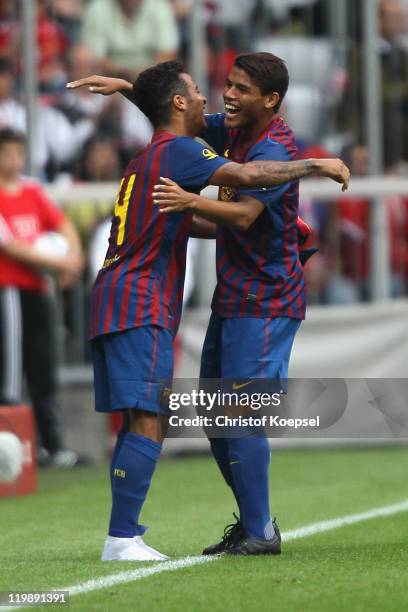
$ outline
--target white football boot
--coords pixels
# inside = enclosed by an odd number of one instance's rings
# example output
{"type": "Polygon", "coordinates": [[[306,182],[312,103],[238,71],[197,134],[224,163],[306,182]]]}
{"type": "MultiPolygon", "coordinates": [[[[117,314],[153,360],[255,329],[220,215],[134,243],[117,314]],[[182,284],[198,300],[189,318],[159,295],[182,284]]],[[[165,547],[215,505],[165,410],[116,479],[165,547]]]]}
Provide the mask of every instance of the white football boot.
{"type": "Polygon", "coordinates": [[[101,558],[102,561],[161,561],[166,560],[169,558],[156,550],[146,545],[143,541],[141,536],[136,536],[132,538],[120,538],[111,536],[107,536],[101,558]]]}

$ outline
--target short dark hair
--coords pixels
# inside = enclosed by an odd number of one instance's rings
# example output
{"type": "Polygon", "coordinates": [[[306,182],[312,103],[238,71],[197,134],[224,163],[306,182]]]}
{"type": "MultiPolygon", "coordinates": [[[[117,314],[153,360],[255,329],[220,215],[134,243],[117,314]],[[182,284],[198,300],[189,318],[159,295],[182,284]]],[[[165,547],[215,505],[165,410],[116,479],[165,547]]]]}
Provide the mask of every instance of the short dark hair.
{"type": "Polygon", "coordinates": [[[276,91],[280,95],[280,100],[274,110],[278,110],[287,92],[289,84],[289,76],[286,64],[282,59],[270,53],[264,52],[247,53],[237,56],[234,62],[234,66],[243,70],[247,73],[261,90],[262,95],[266,95],[276,91]]]}
{"type": "Polygon", "coordinates": [[[181,73],[185,72],[183,65],[177,61],[167,61],[156,65],[145,70],[139,75],[133,85],[133,96],[135,103],[139,108],[148,118],[155,128],[165,124],[170,118],[173,98],[175,94],[187,95],[187,86],[184,80],[180,77],[181,73]]]}
{"type": "Polygon", "coordinates": [[[0,129],[0,147],[6,144],[13,143],[19,144],[25,147],[26,141],[25,137],[22,133],[7,127],[0,129]]]}

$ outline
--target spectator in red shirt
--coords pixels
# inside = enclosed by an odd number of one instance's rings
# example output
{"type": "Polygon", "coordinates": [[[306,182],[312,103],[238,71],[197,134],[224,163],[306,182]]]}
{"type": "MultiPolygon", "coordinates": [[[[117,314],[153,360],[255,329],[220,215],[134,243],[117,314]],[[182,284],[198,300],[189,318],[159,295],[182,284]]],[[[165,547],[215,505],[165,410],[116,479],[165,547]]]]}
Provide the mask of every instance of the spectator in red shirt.
{"type": "Polygon", "coordinates": [[[20,404],[22,397],[22,375],[24,370],[33,406],[41,443],[48,453],[51,463],[57,467],[72,467],[80,461],[77,454],[64,448],[56,411],[56,365],[55,306],[50,295],[43,272],[50,271],[55,272],[64,288],[73,285],[79,278],[82,271],[83,261],[80,243],[76,230],[65,216],[48,198],[40,186],[35,182],[21,179],[20,174],[24,166],[24,138],[10,129],[0,129],[0,359],[0,404],[20,404]],[[40,252],[36,249],[35,240],[45,231],[59,232],[66,240],[68,251],[66,255],[58,257],[40,252]]]}

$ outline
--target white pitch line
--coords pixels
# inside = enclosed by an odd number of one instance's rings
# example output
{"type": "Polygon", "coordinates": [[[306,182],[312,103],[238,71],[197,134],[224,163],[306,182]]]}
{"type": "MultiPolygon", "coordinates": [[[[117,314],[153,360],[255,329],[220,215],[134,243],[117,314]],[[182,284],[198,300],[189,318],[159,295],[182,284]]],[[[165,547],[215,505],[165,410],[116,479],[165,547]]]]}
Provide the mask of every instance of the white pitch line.
{"type": "Polygon", "coordinates": [[[123,583],[130,582],[137,580],[159,573],[191,567],[198,564],[202,564],[216,559],[216,557],[200,556],[189,556],[181,559],[157,563],[151,567],[145,567],[109,575],[105,576],[69,587],[65,587],[57,590],[69,591],[70,596],[82,594],[123,583]]]}
{"type": "Polygon", "coordinates": [[[340,517],[330,520],[323,521],[312,524],[282,533],[282,541],[288,541],[294,539],[301,538],[336,529],[343,526],[357,523],[376,518],[394,515],[403,512],[408,511],[408,500],[391,505],[356,514],[340,517]]]}
{"type": "MultiPolygon", "coordinates": [[[[85,594],[120,584],[132,582],[160,573],[182,569],[217,560],[221,557],[207,556],[191,556],[177,560],[164,562],[151,566],[107,575],[71,586],[63,587],[59,589],[52,589],[52,591],[68,591],[71,596],[85,594]]],[[[381,517],[389,516],[408,511],[408,499],[401,502],[391,505],[373,509],[365,512],[349,515],[315,523],[296,529],[288,531],[282,533],[282,541],[288,541],[330,531],[345,526],[381,517]]],[[[27,606],[10,606],[4,607],[0,605],[0,612],[20,609],[27,606]]]]}

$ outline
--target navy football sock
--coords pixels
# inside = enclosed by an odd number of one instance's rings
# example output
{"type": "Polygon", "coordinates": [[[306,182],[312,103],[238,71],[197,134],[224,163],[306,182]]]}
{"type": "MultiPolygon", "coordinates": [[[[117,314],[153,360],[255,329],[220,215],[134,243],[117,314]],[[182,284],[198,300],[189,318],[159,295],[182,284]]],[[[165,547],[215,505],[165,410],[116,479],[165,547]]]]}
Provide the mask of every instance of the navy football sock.
{"type": "Polygon", "coordinates": [[[113,485],[113,475],[118,455],[123,442],[124,437],[127,432],[126,430],[120,429],[117,434],[116,442],[112,451],[110,466],[110,472],[111,488],[113,485]]]}
{"type": "Polygon", "coordinates": [[[229,459],[235,487],[240,501],[240,516],[242,525],[247,533],[261,539],[271,539],[275,533],[270,519],[269,496],[269,476],[268,472],[270,457],[269,443],[267,437],[257,437],[253,435],[247,435],[243,437],[229,439],[229,459]]]}
{"type": "Polygon", "coordinates": [[[212,453],[227,484],[232,490],[238,506],[239,508],[239,502],[237,492],[235,488],[232,471],[231,470],[229,455],[229,442],[227,438],[210,438],[209,440],[211,447],[212,453]]]}
{"type": "Polygon", "coordinates": [[[130,538],[136,535],[142,535],[146,528],[138,523],[140,513],[147,494],[161,449],[160,444],[143,436],[129,432],[125,434],[117,458],[113,474],[112,499],[112,508],[109,529],[109,536],[130,538]]]}

